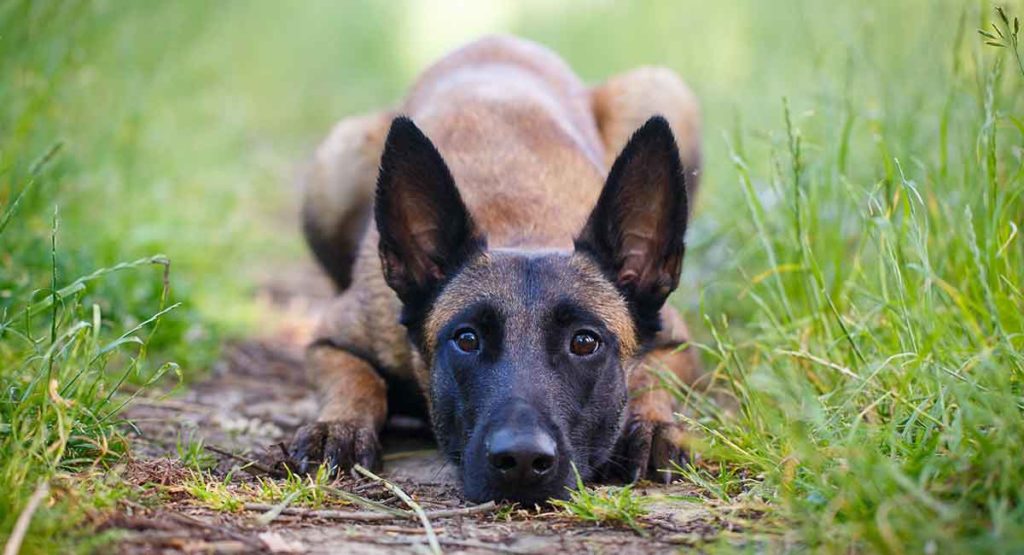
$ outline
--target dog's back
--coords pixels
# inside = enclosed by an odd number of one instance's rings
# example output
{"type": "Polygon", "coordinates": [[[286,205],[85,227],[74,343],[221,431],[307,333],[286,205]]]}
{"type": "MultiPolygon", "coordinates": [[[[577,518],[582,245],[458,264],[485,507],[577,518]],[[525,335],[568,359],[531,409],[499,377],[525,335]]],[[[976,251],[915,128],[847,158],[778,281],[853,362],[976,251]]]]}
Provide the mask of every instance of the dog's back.
{"type": "Polygon", "coordinates": [[[430,137],[446,161],[475,221],[493,247],[569,247],[601,190],[604,171],[604,151],[590,106],[588,91],[561,59],[551,52],[532,43],[509,38],[489,38],[456,51],[426,71],[401,109],[430,137]]]}
{"type": "Polygon", "coordinates": [[[355,260],[362,251],[375,253],[376,239],[370,214],[379,160],[388,126],[395,115],[407,114],[424,130],[447,161],[467,204],[494,246],[567,246],[595,201],[610,163],[636,128],[654,113],[665,115],[675,132],[684,166],[688,169],[687,188],[692,199],[700,171],[699,116],[696,98],[672,70],[647,66],[613,77],[599,87],[587,88],[557,54],[539,45],[513,37],[495,36],[475,41],[449,54],[425,71],[397,109],[343,119],[318,148],[304,188],[303,227],[313,252],[341,291],[348,288],[360,269],[355,260]]]}

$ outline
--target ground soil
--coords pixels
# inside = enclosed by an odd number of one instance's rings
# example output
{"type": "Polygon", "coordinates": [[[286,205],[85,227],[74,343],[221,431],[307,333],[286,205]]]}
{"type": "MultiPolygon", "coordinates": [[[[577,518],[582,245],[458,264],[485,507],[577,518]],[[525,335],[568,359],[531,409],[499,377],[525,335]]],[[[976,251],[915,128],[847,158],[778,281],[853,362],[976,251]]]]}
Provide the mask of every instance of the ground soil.
{"type": "MultiPolygon", "coordinates": [[[[284,446],[297,426],[315,415],[315,400],[301,369],[302,350],[320,310],[331,295],[329,286],[312,266],[270,280],[258,295],[275,316],[274,325],[261,336],[225,346],[223,357],[207,378],[191,385],[184,394],[138,400],[127,414],[137,429],[133,434],[133,460],[121,469],[124,479],[145,492],[139,502],[129,502],[101,525],[124,532],[117,549],[122,553],[257,552],[362,553],[427,552],[424,529],[417,520],[401,519],[383,522],[356,522],[333,519],[307,508],[294,507],[300,514],[282,514],[267,525],[257,520],[267,510],[214,511],[183,488],[191,473],[179,463],[179,447],[184,440],[201,438],[214,465],[211,474],[219,479],[232,472],[231,487],[243,491],[262,475],[273,474],[284,446]],[[237,469],[249,461],[257,461],[245,470],[237,469]]],[[[623,525],[586,523],[555,509],[511,510],[502,507],[474,514],[430,519],[445,553],[651,553],[698,547],[704,540],[736,526],[707,500],[701,500],[694,486],[679,482],[669,486],[639,485],[637,493],[651,497],[647,515],[640,519],[643,535],[623,525]]],[[[427,511],[466,507],[451,469],[438,455],[425,429],[408,422],[385,431],[385,468],[381,475],[407,492],[427,511]]],[[[406,506],[376,482],[347,475],[335,485],[402,510],[406,506]]],[[[330,509],[357,511],[361,508],[335,503],[330,509]]]]}

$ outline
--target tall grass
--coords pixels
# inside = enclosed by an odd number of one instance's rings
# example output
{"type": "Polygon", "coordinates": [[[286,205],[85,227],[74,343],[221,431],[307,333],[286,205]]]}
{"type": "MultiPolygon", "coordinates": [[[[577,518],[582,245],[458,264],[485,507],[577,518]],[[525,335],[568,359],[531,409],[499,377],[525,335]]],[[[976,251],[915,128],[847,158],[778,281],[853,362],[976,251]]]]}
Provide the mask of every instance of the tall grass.
{"type": "Polygon", "coordinates": [[[188,378],[202,373],[227,335],[264,325],[265,311],[252,298],[253,287],[277,261],[299,259],[291,180],[295,165],[330,121],[359,102],[367,104],[386,81],[388,60],[374,58],[375,21],[388,15],[383,6],[365,18],[350,17],[360,6],[332,6],[335,17],[323,22],[315,11],[300,14],[295,29],[322,29],[317,37],[301,41],[301,32],[261,43],[256,37],[275,37],[284,8],[274,3],[209,5],[205,1],[168,4],[83,1],[14,0],[0,3],[0,546],[5,542],[39,484],[51,484],[47,494],[32,516],[22,552],[45,553],[95,550],[104,540],[93,536],[95,512],[130,492],[107,470],[130,449],[121,412],[132,398],[173,370],[188,378]],[[346,87],[293,87],[287,74],[315,77],[340,60],[378,71],[345,94],[346,87]],[[338,31],[344,44],[368,43],[361,51],[317,59],[310,53],[332,44],[321,37],[338,31]],[[245,64],[235,63],[241,51],[252,58],[245,64]],[[334,26],[340,14],[349,22],[334,26]]]}
{"type": "Polygon", "coordinates": [[[82,155],[107,130],[70,130],[68,126],[81,115],[71,108],[83,100],[78,80],[88,65],[81,52],[100,40],[106,25],[88,18],[89,5],[8,2],[0,6],[0,274],[0,544],[6,543],[22,516],[30,525],[21,546],[22,553],[52,553],[91,550],[105,541],[106,535],[96,536],[90,519],[95,509],[106,508],[129,491],[104,473],[129,450],[121,413],[131,398],[178,367],[168,360],[186,352],[188,361],[202,361],[209,351],[201,340],[186,348],[184,338],[196,317],[170,298],[169,259],[162,255],[140,256],[126,249],[116,255],[138,257],[133,262],[119,263],[101,237],[120,225],[115,207],[103,215],[90,208],[96,197],[107,197],[106,204],[116,207],[118,194],[80,185],[110,167],[113,149],[89,163],[82,155]],[[34,510],[28,501],[34,490],[48,492],[34,510]]]}
{"type": "MultiPolygon", "coordinates": [[[[116,497],[103,494],[111,485],[86,472],[89,467],[103,469],[128,451],[121,412],[133,396],[177,366],[170,362],[155,367],[146,361],[147,345],[162,317],[178,305],[167,306],[129,328],[105,316],[99,304],[87,302],[90,284],[117,272],[138,272],[145,266],[156,265],[164,271],[148,277],[162,284],[161,305],[167,302],[169,260],[159,255],[94,271],[71,281],[58,272],[59,214],[54,209],[50,237],[50,285],[7,300],[0,312],[0,484],[0,531],[7,537],[24,511],[28,511],[30,494],[38,488],[46,488],[57,476],[74,474],[60,490],[52,490],[43,507],[25,515],[31,527],[22,552],[57,552],[90,547],[97,538],[90,538],[81,527],[78,534],[68,532],[85,523],[88,509],[103,506],[116,497]]],[[[28,180],[0,217],[0,242],[7,232],[16,232],[23,221],[17,213],[26,192],[44,177],[45,165],[57,151],[53,149],[30,169],[28,180]]],[[[23,255],[14,249],[7,256],[23,255]]]]}
{"type": "MultiPolygon", "coordinates": [[[[884,104],[872,116],[858,110],[856,98],[841,98],[839,119],[816,125],[817,114],[802,121],[784,101],[766,172],[753,168],[740,140],[726,141],[747,212],[719,231],[736,258],[704,300],[700,316],[711,337],[701,345],[718,388],[736,400],[737,411],[725,411],[710,403],[690,403],[695,413],[686,420],[701,434],[706,458],[731,461],[762,481],[750,494],[783,506],[795,529],[789,541],[830,551],[913,552],[1012,552],[1024,549],[1024,296],[1024,241],[1018,234],[1024,212],[1024,124],[1024,70],[1017,72],[1015,44],[1002,52],[974,47],[962,17],[959,30],[942,30],[952,40],[944,90],[932,90],[918,105],[884,104]],[[728,303],[742,303],[755,309],[739,317],[728,316],[728,303]],[[862,167],[853,167],[848,158],[859,151],[862,167]],[[828,125],[865,118],[860,126],[828,125]]],[[[1001,33],[1014,33],[1012,20],[995,20],[1001,33]]],[[[901,95],[915,96],[915,83],[901,83],[901,95]]]]}
{"type": "MultiPolygon", "coordinates": [[[[164,313],[158,313],[131,329],[112,332],[98,305],[83,306],[78,281],[39,302],[28,303],[15,315],[6,315],[0,326],[0,337],[11,344],[0,356],[5,371],[0,375],[3,397],[0,401],[0,481],[6,486],[0,490],[0,530],[10,533],[23,510],[32,490],[64,475],[63,490],[52,491],[48,504],[31,516],[30,539],[22,546],[25,552],[55,552],[88,547],[94,539],[89,531],[88,510],[107,506],[112,499],[100,492],[112,487],[88,469],[105,470],[129,450],[124,435],[126,424],[119,415],[132,397],[176,366],[168,362],[153,369],[145,363],[146,338],[164,313]],[[24,320],[39,318],[43,333],[24,320]],[[141,383],[125,392],[125,382],[141,383]]],[[[161,256],[120,266],[123,271],[144,265],[167,263],[161,256]]]]}

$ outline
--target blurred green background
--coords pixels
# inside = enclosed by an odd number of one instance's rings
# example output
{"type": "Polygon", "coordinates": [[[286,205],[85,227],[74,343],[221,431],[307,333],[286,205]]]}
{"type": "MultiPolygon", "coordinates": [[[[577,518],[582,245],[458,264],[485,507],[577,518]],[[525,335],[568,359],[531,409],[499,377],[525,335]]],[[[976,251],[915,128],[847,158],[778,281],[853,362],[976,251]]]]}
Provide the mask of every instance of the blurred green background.
{"type": "MultiPolygon", "coordinates": [[[[707,210],[690,243],[702,243],[721,224],[714,217],[730,218],[740,193],[724,140],[742,130],[754,164],[765,168],[782,122],[782,97],[788,97],[800,124],[829,128],[852,125],[859,136],[876,132],[899,137],[908,118],[925,118],[935,127],[943,97],[931,88],[950,70],[951,36],[964,16],[976,21],[986,4],[924,1],[825,2],[789,0],[774,2],[736,0],[729,2],[273,2],[3,2],[1,10],[0,204],[23,184],[28,167],[56,141],[65,146],[50,170],[53,178],[29,195],[35,238],[46,242],[54,204],[61,208],[60,259],[72,273],[160,252],[172,258],[175,295],[203,317],[199,324],[254,325],[260,316],[246,299],[260,272],[305,255],[294,220],[296,202],[295,179],[304,160],[333,123],[343,116],[397,103],[418,72],[446,51],[483,34],[503,31],[534,39],[558,51],[588,83],[641,64],[662,64],[677,70],[697,92],[703,105],[707,167],[700,202],[707,210]]],[[[30,268],[0,259],[0,302],[33,285],[30,268]]],[[[144,280],[114,284],[115,297],[145,301],[151,294],[144,280]]],[[[49,265],[47,249],[25,249],[38,255],[39,268],[49,265]]],[[[807,144],[808,149],[831,150],[835,145],[807,144]]],[[[900,148],[912,150],[914,143],[896,141],[900,148]]]]}

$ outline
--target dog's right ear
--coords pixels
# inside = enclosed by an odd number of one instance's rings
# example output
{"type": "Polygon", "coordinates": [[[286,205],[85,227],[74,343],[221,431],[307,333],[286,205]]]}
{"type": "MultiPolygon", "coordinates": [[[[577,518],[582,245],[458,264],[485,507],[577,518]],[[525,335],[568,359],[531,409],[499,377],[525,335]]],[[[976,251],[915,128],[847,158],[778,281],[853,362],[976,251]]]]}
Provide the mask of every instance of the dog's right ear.
{"type": "Polygon", "coordinates": [[[484,248],[485,244],[463,202],[449,170],[440,154],[431,142],[411,120],[405,117],[397,117],[391,124],[382,157],[375,202],[375,218],[380,237],[379,253],[386,282],[407,306],[425,303],[432,299],[446,279],[471,256],[484,248]]]}
{"type": "Polygon", "coordinates": [[[596,205],[583,230],[576,240],[576,249],[590,254],[601,265],[628,302],[642,335],[651,336],[660,328],[659,311],[669,295],[678,285],[685,248],[684,239],[687,224],[688,204],[684,175],[676,143],[669,124],[662,116],[654,116],[636,131],[614,163],[596,205]]]}

